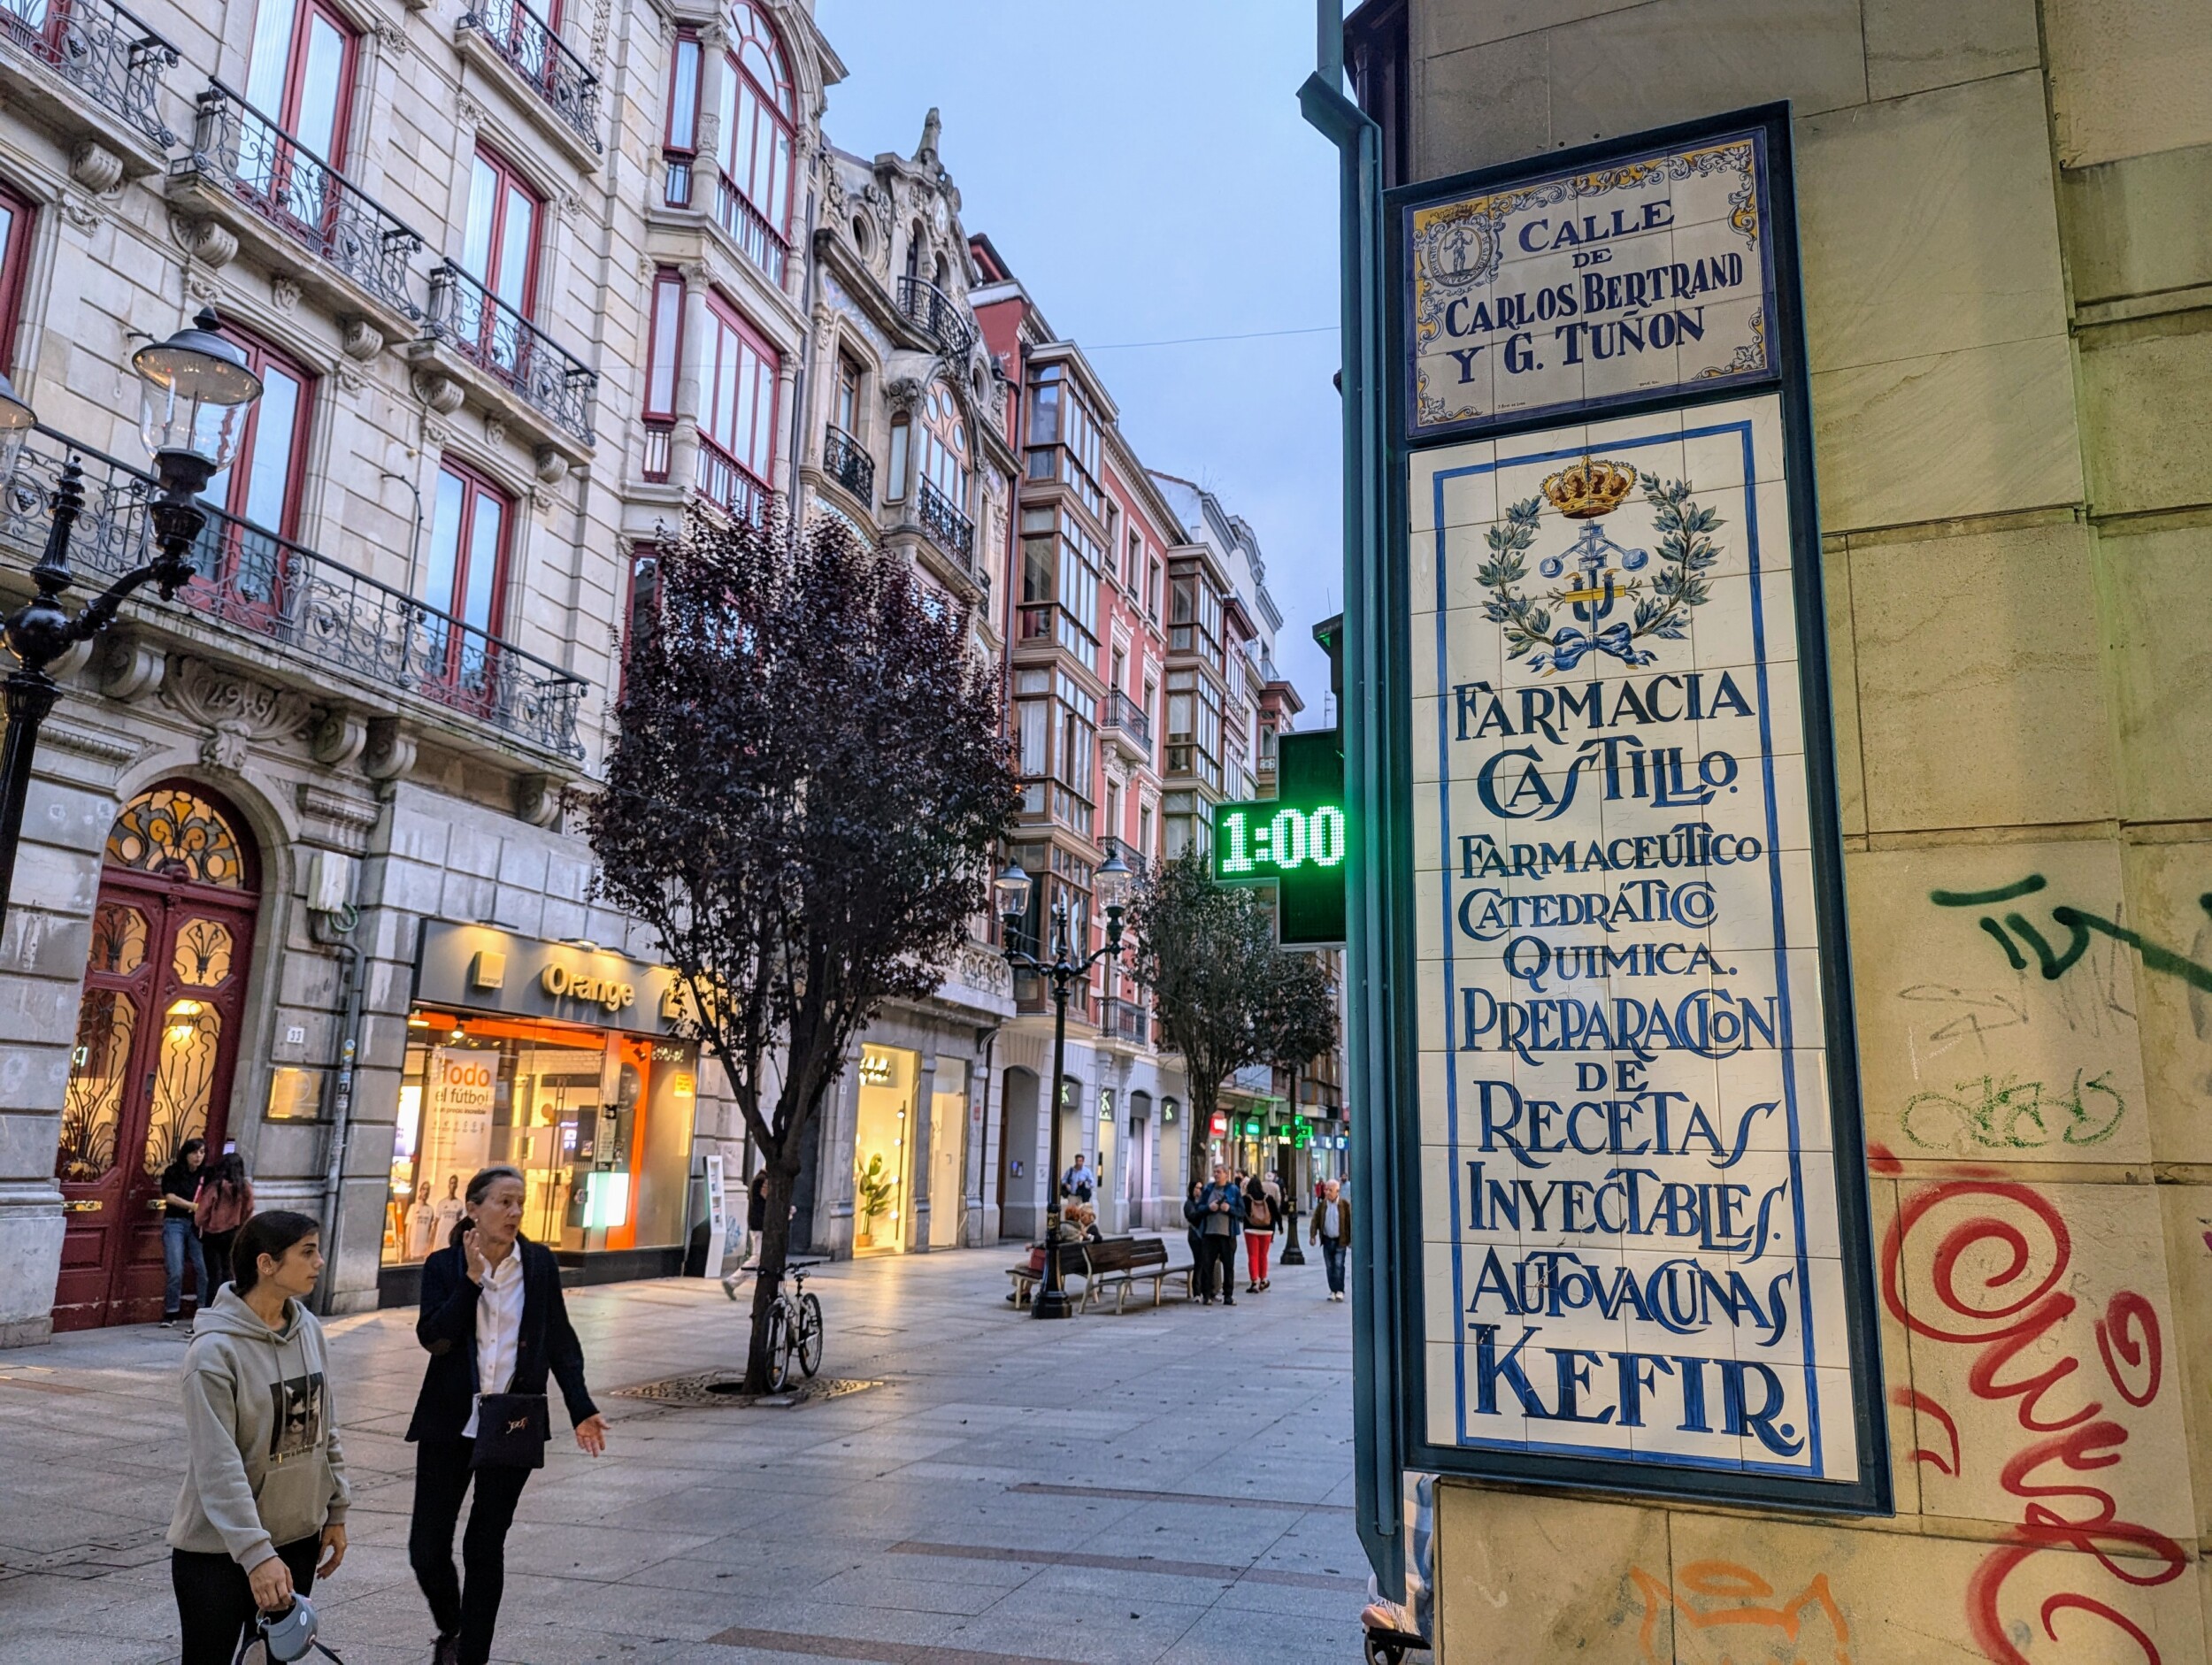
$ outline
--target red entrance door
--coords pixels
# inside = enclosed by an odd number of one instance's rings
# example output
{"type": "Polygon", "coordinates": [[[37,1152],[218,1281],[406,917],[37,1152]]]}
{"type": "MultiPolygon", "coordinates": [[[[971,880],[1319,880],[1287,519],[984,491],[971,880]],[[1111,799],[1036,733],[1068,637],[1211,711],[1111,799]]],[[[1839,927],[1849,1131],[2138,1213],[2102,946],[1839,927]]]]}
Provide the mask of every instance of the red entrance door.
{"type": "Polygon", "coordinates": [[[238,1044],[256,909],[246,853],[229,816],[199,788],[173,783],[149,790],[127,806],[110,833],[56,1162],[66,1220],[53,1319],[58,1331],[159,1317],[165,1277],[158,1178],[187,1139],[199,1136],[220,1150],[238,1044]]]}

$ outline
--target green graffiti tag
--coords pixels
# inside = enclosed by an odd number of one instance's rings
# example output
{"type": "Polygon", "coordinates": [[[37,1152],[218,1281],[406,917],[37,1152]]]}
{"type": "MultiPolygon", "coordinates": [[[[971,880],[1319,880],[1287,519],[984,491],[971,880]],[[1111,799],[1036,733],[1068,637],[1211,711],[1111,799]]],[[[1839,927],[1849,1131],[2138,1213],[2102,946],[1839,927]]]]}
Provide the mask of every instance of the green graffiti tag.
{"type": "Polygon", "coordinates": [[[1913,1095],[1900,1116],[1903,1132],[1913,1144],[1926,1149],[1949,1149],[1961,1141],[1987,1149],[2038,1150],[2056,1142],[2076,1147],[2100,1145],[2113,1137],[2124,1114],[2125,1102],[2103,1073],[2085,1082],[2078,1069],[2068,1093],[2047,1096],[2044,1083],[1985,1075],[1956,1084],[1950,1093],[1932,1091],[1913,1095]]]}
{"type": "MultiPolygon", "coordinates": [[[[2026,971],[2030,963],[2020,945],[2031,950],[2045,980],[2056,980],[2081,959],[2094,932],[2135,950],[2147,970],[2185,981],[2198,990],[2212,994],[2212,970],[2114,921],[2062,903],[2050,909],[2051,921],[2067,934],[2062,948],[2057,948],[2019,911],[2007,911],[2001,925],[1996,917],[1985,913],[1976,923],[1999,944],[2014,971],[2026,971]]],[[[2010,885],[1978,892],[1930,891],[1930,902],[1941,908],[1984,908],[2045,890],[2047,882],[2040,874],[2032,874],[2010,885]]],[[[2212,892],[2199,896],[2200,906],[2212,915],[2212,892]]]]}

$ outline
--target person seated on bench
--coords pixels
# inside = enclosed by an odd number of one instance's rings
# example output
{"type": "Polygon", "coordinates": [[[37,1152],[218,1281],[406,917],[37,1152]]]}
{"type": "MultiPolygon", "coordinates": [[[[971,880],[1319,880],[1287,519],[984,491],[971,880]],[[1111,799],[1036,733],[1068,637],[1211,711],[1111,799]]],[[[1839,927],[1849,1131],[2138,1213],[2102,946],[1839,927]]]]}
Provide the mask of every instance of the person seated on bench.
{"type": "Polygon", "coordinates": [[[1102,1238],[1097,1225],[1095,1210],[1090,1204],[1080,1202],[1064,1204],[1061,1224],[1057,1229],[1059,1241],[1079,1243],[1102,1241],[1102,1238]]]}

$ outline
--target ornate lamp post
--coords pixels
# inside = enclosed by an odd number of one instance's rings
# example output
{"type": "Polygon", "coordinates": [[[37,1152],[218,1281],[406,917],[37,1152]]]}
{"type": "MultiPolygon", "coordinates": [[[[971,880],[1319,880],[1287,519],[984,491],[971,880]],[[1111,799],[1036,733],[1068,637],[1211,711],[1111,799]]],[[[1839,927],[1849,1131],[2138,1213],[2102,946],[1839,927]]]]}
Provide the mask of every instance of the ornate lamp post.
{"type": "Polygon", "coordinates": [[[1041,976],[1049,980],[1055,1008],[1055,1024],[1044,1267],[1033,1303],[1032,1316],[1041,1319],[1066,1318],[1074,1316],[1059,1273],[1058,1230],[1063,1216],[1058,1190],[1062,1155],[1060,1097],[1064,1074],[1066,1013],[1071,989],[1099,962],[1119,955],[1124,928],[1124,916],[1132,879],[1131,871],[1117,852],[1095,871],[1094,889],[1106,913],[1106,941],[1101,948],[1078,958],[1070,941],[1070,922],[1064,903],[1056,901],[1052,909],[1052,959],[1046,963],[1015,946],[1027,909],[1033,881],[1017,862],[1011,860],[994,881],[1002,922],[1002,955],[1013,969],[1041,976]]]}
{"type": "MultiPolygon", "coordinates": [[[[139,349],[131,362],[142,382],[141,434],[155,462],[159,490],[149,508],[157,545],[154,558],[121,577],[71,618],[58,601],[74,580],[68,564],[68,540],[84,505],[81,466],[73,456],[64,467],[54,497],[50,534],[41,559],[30,574],[38,594],[0,625],[0,639],[20,663],[4,680],[7,729],[0,755],[0,930],[4,927],[38,730],[58,700],[59,689],[46,667],[112,623],[125,597],[150,581],[166,601],[194,577],[190,552],[207,519],[197,496],[235,455],[248,412],[263,388],[242,350],[219,335],[219,319],[211,308],[166,341],[139,349]]],[[[0,462],[10,467],[36,416],[0,376],[0,462]]]]}

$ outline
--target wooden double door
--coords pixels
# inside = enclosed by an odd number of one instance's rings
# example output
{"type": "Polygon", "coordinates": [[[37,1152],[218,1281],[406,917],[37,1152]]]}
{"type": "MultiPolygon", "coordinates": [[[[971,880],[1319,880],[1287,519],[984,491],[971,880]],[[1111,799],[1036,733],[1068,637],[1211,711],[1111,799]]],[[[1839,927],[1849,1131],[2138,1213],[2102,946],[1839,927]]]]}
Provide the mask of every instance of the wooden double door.
{"type": "MultiPolygon", "coordinates": [[[[255,919],[252,892],[111,866],[103,873],[56,1163],[66,1224],[52,1317],[57,1331],[154,1320],[161,1316],[165,1276],[159,1178],[188,1138],[204,1138],[210,1159],[222,1148],[242,1019],[255,919]]],[[[185,1293],[195,1294],[188,1266],[185,1293]]]]}

